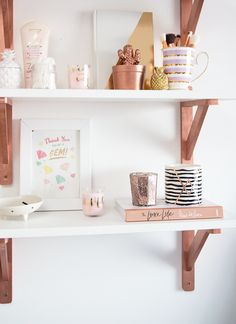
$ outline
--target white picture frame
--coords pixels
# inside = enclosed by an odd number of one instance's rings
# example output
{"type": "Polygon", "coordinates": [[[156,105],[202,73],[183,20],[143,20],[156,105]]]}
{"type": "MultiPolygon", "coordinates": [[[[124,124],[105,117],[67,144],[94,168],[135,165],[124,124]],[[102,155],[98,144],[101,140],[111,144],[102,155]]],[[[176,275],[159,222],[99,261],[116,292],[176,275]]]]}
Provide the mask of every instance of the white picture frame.
{"type": "Polygon", "coordinates": [[[52,210],[82,210],[82,192],[91,189],[91,165],[90,142],[90,124],[89,120],[83,119],[64,120],[46,119],[21,119],[21,126],[20,149],[20,195],[34,194],[43,198],[44,202],[39,210],[45,211],[52,210]]]}

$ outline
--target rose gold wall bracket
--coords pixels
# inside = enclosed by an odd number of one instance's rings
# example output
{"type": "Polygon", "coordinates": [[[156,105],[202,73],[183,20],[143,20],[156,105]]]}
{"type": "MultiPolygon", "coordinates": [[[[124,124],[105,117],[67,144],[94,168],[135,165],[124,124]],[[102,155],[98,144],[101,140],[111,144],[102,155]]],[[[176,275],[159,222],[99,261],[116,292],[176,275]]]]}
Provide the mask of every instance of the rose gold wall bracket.
{"type": "Polygon", "coordinates": [[[13,46],[13,0],[0,0],[0,51],[1,51],[5,48],[12,48],[13,46]]]}
{"type": "Polygon", "coordinates": [[[0,98],[0,185],[7,185],[11,184],[13,179],[12,162],[12,106],[10,101],[3,98],[0,98]]]}
{"type": "MultiPolygon", "coordinates": [[[[12,178],[13,174],[12,169],[12,103],[8,99],[4,98],[0,98],[0,185],[7,185],[12,184],[12,178]]],[[[0,0],[0,51],[6,48],[13,48],[13,0],[0,0]]]]}
{"type": "MultiPolygon", "coordinates": [[[[202,100],[183,102],[182,101],[180,110],[181,122],[181,163],[193,163],[193,152],[202,127],[209,105],[214,105],[218,104],[218,100],[214,99],[209,100],[202,100]],[[198,107],[193,119],[193,105],[198,107]]],[[[186,291],[193,291],[195,284],[195,277],[194,264],[210,233],[220,233],[220,230],[200,230],[195,236],[194,231],[186,231],[182,232],[182,288],[186,291]]]]}
{"type": "Polygon", "coordinates": [[[214,230],[199,230],[195,235],[194,231],[186,231],[182,232],[182,286],[183,290],[188,291],[193,291],[195,287],[194,273],[194,269],[195,263],[207,239],[210,234],[220,234],[222,230],[216,229],[214,230]]]}
{"type": "Polygon", "coordinates": [[[182,137],[181,148],[181,154],[183,162],[181,163],[191,163],[193,152],[198,138],[207,112],[210,105],[218,105],[218,99],[211,99],[209,100],[201,100],[182,102],[181,105],[181,122],[182,134],[184,131],[184,136],[182,137]],[[192,118],[192,107],[197,105],[197,109],[195,115],[193,120],[192,118]]]}
{"type": "Polygon", "coordinates": [[[187,37],[188,32],[191,31],[195,33],[197,25],[199,19],[203,4],[204,0],[193,0],[195,1],[189,0],[180,0],[180,12],[181,32],[181,44],[184,45],[187,37]]]}
{"type": "MultiPolygon", "coordinates": [[[[181,129],[181,163],[193,164],[193,152],[203,124],[209,106],[218,104],[218,100],[214,99],[209,100],[201,100],[181,102],[180,107],[181,129]],[[193,106],[197,106],[197,110],[193,119],[193,106]]],[[[221,233],[221,230],[215,229],[217,230],[203,230],[197,231],[196,236],[194,231],[186,231],[182,232],[182,286],[185,291],[190,291],[194,290],[194,265],[210,233],[221,233]]],[[[195,32],[202,8],[204,0],[180,0],[180,22],[181,44],[184,45],[189,31],[195,32]]]]}
{"type": "Polygon", "coordinates": [[[10,303],[12,302],[12,239],[0,239],[0,302],[1,304],[10,303]]]}

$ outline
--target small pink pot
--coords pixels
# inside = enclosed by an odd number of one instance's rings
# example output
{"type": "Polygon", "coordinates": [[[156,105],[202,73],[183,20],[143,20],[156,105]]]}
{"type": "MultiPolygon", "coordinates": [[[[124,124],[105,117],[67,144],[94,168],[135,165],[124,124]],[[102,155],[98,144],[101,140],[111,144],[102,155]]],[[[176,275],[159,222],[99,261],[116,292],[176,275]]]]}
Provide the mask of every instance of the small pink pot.
{"type": "Polygon", "coordinates": [[[103,214],[104,212],[104,194],[101,192],[85,192],[82,196],[83,213],[87,216],[99,216],[103,214]]]}

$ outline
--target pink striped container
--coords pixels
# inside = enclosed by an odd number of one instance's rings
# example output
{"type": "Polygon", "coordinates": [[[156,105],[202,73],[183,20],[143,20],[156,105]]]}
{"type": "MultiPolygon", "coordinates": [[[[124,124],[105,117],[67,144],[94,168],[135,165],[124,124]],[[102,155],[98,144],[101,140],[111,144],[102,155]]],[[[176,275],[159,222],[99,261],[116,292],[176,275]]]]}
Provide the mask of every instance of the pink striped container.
{"type": "Polygon", "coordinates": [[[169,90],[186,90],[190,88],[192,82],[196,80],[202,76],[205,72],[208,66],[209,60],[208,54],[205,52],[200,52],[196,57],[196,52],[194,48],[188,47],[172,47],[163,49],[163,60],[164,72],[168,75],[169,85],[169,90]],[[198,64],[198,58],[201,54],[205,55],[207,60],[206,65],[202,72],[198,76],[193,79],[193,70],[195,65],[198,64]]]}

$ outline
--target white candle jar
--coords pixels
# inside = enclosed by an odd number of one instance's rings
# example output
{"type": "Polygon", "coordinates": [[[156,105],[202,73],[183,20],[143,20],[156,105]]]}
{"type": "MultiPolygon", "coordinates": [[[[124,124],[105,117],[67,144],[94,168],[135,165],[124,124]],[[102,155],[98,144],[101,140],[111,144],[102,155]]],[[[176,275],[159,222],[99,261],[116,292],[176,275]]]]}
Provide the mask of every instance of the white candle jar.
{"type": "Polygon", "coordinates": [[[201,52],[196,55],[195,49],[190,47],[169,47],[162,50],[163,54],[163,62],[164,72],[167,74],[169,82],[169,90],[187,90],[191,87],[191,83],[198,79],[206,72],[209,62],[209,57],[207,52],[201,52]],[[206,59],[205,65],[201,73],[197,76],[193,78],[193,71],[198,63],[198,58],[204,55],[206,59]]]}
{"type": "Polygon", "coordinates": [[[33,66],[32,69],[32,88],[41,89],[56,89],[56,79],[55,66],[55,62],[53,58],[46,58],[38,60],[33,66]]]}
{"type": "Polygon", "coordinates": [[[69,66],[69,87],[72,89],[89,89],[90,85],[90,70],[89,65],[85,64],[81,67],[79,65],[73,66],[69,66]]]}

